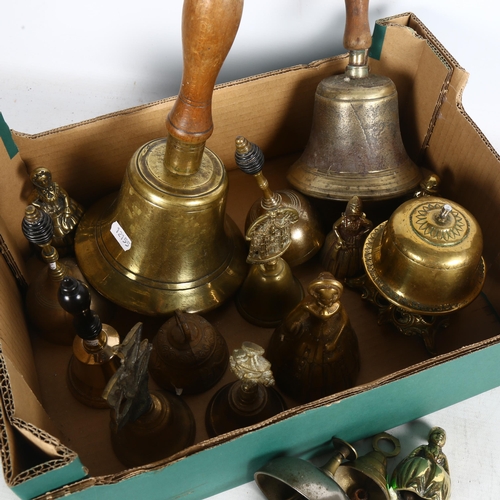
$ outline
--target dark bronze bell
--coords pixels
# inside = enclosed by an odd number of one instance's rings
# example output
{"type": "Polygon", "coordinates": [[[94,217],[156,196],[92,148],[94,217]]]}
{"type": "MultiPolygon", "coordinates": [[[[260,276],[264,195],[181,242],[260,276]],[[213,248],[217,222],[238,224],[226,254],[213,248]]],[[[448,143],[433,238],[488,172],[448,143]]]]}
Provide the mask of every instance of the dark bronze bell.
{"type": "Polygon", "coordinates": [[[149,372],[153,379],[163,388],[181,394],[194,394],[204,392],[216,384],[224,374],[227,368],[229,355],[226,341],[216,328],[199,315],[175,311],[174,317],[170,318],[159,330],[152,342],[153,347],[149,363],[149,372]]]}
{"type": "Polygon", "coordinates": [[[316,90],[312,127],[308,143],[301,157],[290,168],[287,178],[294,187],[304,194],[319,198],[347,201],[355,194],[365,201],[397,198],[413,192],[421,180],[421,174],[418,168],[407,155],[402,141],[399,124],[397,92],[394,84],[388,77],[370,74],[367,62],[371,39],[368,17],[368,0],[346,0],[346,27],[344,37],[344,47],[349,50],[349,61],[344,74],[332,76],[321,81],[316,90]]]}
{"type": "Polygon", "coordinates": [[[138,149],[130,161],[117,199],[104,199],[88,211],[80,223],[75,240],[75,251],[82,271],[92,285],[106,297],[125,308],[147,315],[171,314],[177,309],[190,312],[204,312],[218,307],[235,292],[242,282],[247,272],[245,242],[235,223],[225,214],[228,180],[224,166],[218,157],[204,145],[212,133],[211,104],[214,84],[220,68],[231,46],[239,25],[243,0],[185,0],[183,12],[183,37],[184,71],[179,96],[167,119],[167,137],[150,141],[138,149]]]}

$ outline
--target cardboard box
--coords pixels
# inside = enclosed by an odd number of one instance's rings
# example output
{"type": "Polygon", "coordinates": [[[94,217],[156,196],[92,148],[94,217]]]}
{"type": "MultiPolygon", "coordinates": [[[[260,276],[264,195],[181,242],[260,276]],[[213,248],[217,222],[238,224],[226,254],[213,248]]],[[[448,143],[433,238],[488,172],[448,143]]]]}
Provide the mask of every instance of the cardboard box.
{"type": "MultiPolygon", "coordinates": [[[[483,293],[468,307],[455,316],[450,327],[438,336],[438,355],[430,359],[419,339],[403,337],[389,326],[378,326],[375,311],[353,292],[345,291],[344,302],[360,341],[362,367],[357,387],[306,405],[296,406],[264,423],[207,440],[203,424],[205,407],[215,390],[232,379],[228,373],[214,389],[200,396],[185,398],[197,417],[197,444],[161,462],[125,471],[111,451],[108,432],[109,412],[88,409],[70,397],[64,377],[71,349],[47,344],[29,330],[23,314],[22,290],[30,278],[29,247],[19,227],[31,187],[27,173],[41,165],[49,167],[55,179],[75,198],[87,205],[119,188],[127,162],[136,149],[149,140],[164,135],[164,119],[175,99],[170,99],[36,135],[11,132],[1,123],[0,164],[4,181],[0,185],[0,276],[1,404],[0,439],[5,480],[21,498],[57,498],[72,494],[76,498],[203,498],[250,480],[257,469],[279,453],[312,455],[321,451],[333,434],[354,441],[411,420],[500,385],[497,361],[500,351],[499,291],[500,236],[496,230],[500,188],[499,159],[486,139],[463,110],[459,99],[468,75],[414,15],[406,14],[379,21],[375,30],[370,64],[372,72],[390,76],[398,87],[403,138],[409,154],[418,163],[437,172],[443,180],[443,196],[459,202],[474,214],[483,230],[488,277],[483,293]]],[[[315,88],[321,79],[344,70],[347,56],[343,55],[219,86],[215,91],[213,105],[215,132],[207,145],[221,157],[230,173],[228,212],[242,228],[247,209],[259,194],[256,184],[234,168],[234,135],[243,135],[263,149],[267,159],[265,173],[275,190],[285,185],[285,172],[306,144],[310,128],[315,88]]],[[[207,316],[225,336],[231,351],[247,338],[265,346],[272,331],[249,326],[230,303],[207,316]]],[[[320,270],[317,260],[296,270],[304,284],[320,270]]],[[[335,220],[343,207],[323,204],[326,219],[335,220]]],[[[154,321],[147,324],[150,336],[157,325],[154,321]]]]}

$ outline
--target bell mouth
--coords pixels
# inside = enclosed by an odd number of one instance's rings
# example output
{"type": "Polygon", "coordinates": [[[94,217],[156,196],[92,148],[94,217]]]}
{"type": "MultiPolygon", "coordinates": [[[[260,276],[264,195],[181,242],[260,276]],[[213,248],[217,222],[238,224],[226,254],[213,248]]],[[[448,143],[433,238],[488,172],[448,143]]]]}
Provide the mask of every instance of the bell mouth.
{"type": "Polygon", "coordinates": [[[385,238],[387,230],[387,221],[374,228],[365,242],[363,250],[363,261],[367,275],[382,296],[395,305],[414,313],[435,315],[452,313],[468,305],[479,295],[484,283],[486,270],[484,260],[481,256],[476,266],[465,270],[441,269],[429,267],[412,259],[407,255],[403,254],[394,242],[390,239],[385,238]],[[384,261],[384,254],[391,254],[391,262],[384,261]],[[387,246],[391,247],[387,253],[387,246]]]}

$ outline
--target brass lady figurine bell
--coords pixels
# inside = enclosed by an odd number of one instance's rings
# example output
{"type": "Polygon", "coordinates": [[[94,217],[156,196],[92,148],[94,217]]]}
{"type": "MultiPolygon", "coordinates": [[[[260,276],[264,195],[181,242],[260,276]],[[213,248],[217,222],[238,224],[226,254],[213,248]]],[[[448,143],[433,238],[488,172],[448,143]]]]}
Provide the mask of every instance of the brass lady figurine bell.
{"type": "Polygon", "coordinates": [[[274,380],[270,363],[263,357],[265,350],[254,342],[243,342],[241,349],[235,349],[230,358],[230,369],[238,377],[238,381],[225,385],[213,396],[207,408],[205,421],[208,434],[212,437],[243,427],[252,425],[269,418],[286,409],[286,405],[280,394],[273,388],[274,380]]]}
{"type": "Polygon", "coordinates": [[[236,143],[235,161],[238,167],[245,173],[254,176],[263,193],[262,197],[254,202],[247,215],[245,226],[246,231],[256,219],[268,211],[281,207],[290,207],[297,210],[299,217],[293,228],[290,245],[283,255],[283,259],[292,267],[305,262],[313,257],[320,250],[325,238],[316,212],[306,197],[297,191],[291,189],[272,191],[267,180],[262,173],[264,162],[264,155],[259,147],[242,136],[237,136],[236,143]]]}
{"type": "Polygon", "coordinates": [[[300,402],[309,402],[352,387],[356,381],[360,366],[360,356],[357,336],[351,325],[347,314],[340,300],[344,286],[329,273],[324,272],[309,284],[308,290],[309,294],[294,308],[272,335],[267,353],[272,366],[278,388],[291,397],[300,402]]]}
{"type": "Polygon", "coordinates": [[[226,341],[216,328],[205,319],[197,314],[187,313],[177,310],[172,318],[163,324],[154,338],[152,343],[153,347],[149,363],[149,373],[159,386],[167,390],[174,391],[178,394],[194,394],[204,392],[216,384],[224,374],[227,368],[229,355],[226,341]]]}
{"type": "Polygon", "coordinates": [[[303,288],[299,281],[293,274],[288,263],[281,257],[291,243],[291,225],[296,223],[298,219],[298,213],[295,209],[288,207],[279,207],[273,210],[268,211],[254,221],[248,229],[246,239],[251,241],[247,262],[253,264],[247,276],[236,296],[235,302],[238,310],[243,317],[251,323],[263,327],[274,327],[280,324],[283,319],[297,304],[303,298],[303,288]]]}

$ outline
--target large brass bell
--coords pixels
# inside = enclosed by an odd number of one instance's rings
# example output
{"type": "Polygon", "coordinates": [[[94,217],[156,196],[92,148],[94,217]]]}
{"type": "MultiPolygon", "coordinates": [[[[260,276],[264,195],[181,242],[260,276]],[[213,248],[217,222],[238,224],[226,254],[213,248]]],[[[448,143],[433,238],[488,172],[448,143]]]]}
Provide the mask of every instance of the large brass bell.
{"type": "Polygon", "coordinates": [[[321,81],[316,90],[312,127],[308,143],[302,155],[290,168],[287,178],[296,189],[307,195],[319,198],[347,201],[356,194],[363,200],[381,200],[398,198],[414,191],[421,179],[421,172],[408,156],[403,145],[399,124],[397,92],[394,84],[388,77],[370,74],[367,62],[371,39],[368,17],[368,0],[346,0],[347,17],[344,38],[344,47],[349,50],[349,61],[344,74],[332,76],[321,81]]]}
{"type": "Polygon", "coordinates": [[[167,137],[150,141],[138,149],[130,161],[117,199],[105,199],[90,209],[81,221],[75,240],[75,251],[83,273],[98,291],[119,305],[142,314],[155,315],[169,314],[178,309],[189,312],[203,312],[216,308],[236,291],[247,273],[245,243],[237,226],[225,213],[228,182],[224,166],[218,157],[204,145],[212,133],[211,101],[215,80],[237,32],[242,10],[243,0],[185,0],[182,25],[183,36],[184,71],[179,96],[167,119],[167,137]]]}

